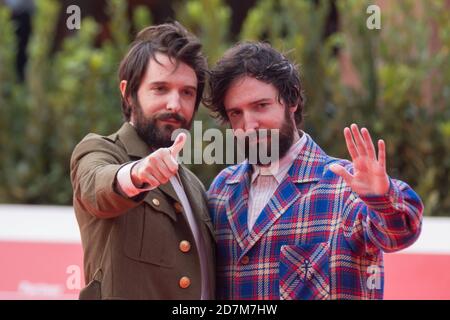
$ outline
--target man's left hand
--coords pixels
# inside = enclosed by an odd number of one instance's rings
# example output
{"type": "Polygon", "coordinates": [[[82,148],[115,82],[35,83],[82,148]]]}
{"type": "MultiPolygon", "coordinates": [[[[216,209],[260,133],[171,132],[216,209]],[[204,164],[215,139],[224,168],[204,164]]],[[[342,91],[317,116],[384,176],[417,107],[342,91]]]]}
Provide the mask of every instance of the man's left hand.
{"type": "Polygon", "coordinates": [[[350,128],[346,127],[344,133],[347,147],[353,163],[353,175],[340,165],[334,164],[330,166],[330,170],[343,178],[345,182],[349,185],[354,192],[361,196],[372,195],[382,195],[388,192],[390,185],[389,178],[386,172],[386,161],[385,144],[383,140],[378,140],[378,158],[377,160],[374,144],[367,128],[362,128],[361,132],[356,124],[352,124],[350,128]]]}

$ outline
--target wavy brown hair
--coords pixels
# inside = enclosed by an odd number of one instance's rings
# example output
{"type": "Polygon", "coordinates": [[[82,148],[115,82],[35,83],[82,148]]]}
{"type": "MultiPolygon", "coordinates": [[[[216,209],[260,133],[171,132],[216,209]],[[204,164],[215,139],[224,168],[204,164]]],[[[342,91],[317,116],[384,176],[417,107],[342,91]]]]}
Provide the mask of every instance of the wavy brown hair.
{"type": "Polygon", "coordinates": [[[229,120],[225,110],[224,102],[225,96],[230,86],[235,80],[244,76],[250,76],[266,83],[272,84],[278,91],[278,100],[284,103],[287,107],[298,106],[295,115],[295,120],[298,127],[302,124],[303,116],[304,98],[298,70],[296,65],[289,61],[286,56],[274,49],[270,44],[262,42],[244,42],[237,44],[229,49],[210,72],[209,83],[209,95],[204,100],[205,105],[212,111],[214,116],[222,122],[228,122],[229,120]]]}

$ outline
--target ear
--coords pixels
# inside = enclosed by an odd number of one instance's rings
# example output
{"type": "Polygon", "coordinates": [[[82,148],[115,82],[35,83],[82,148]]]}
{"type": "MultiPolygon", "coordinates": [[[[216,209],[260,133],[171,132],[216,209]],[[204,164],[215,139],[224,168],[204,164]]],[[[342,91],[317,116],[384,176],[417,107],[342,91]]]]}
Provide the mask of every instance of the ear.
{"type": "Polygon", "coordinates": [[[127,83],[127,81],[125,80],[121,80],[119,86],[119,88],[121,92],[123,98],[126,99],[125,94],[127,83]]]}
{"type": "Polygon", "coordinates": [[[291,119],[295,124],[295,112],[297,111],[298,107],[297,105],[293,105],[289,107],[289,114],[291,119]]]}
{"type": "MultiPolygon", "coordinates": [[[[119,86],[120,91],[122,96],[126,101],[130,107],[131,108],[132,108],[132,104],[130,102],[129,98],[127,98],[125,92],[126,94],[127,81],[125,80],[121,80],[119,86]]],[[[131,116],[130,120],[133,124],[133,112],[131,112],[131,116]]]]}

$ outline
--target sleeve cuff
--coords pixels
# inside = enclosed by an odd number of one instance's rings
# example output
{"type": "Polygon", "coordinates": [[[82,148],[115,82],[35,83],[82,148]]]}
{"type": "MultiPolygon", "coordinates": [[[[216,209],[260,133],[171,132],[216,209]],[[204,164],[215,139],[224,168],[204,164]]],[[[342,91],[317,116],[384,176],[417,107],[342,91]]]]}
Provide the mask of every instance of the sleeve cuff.
{"type": "Polygon", "coordinates": [[[370,208],[379,212],[382,212],[386,214],[392,213],[401,206],[402,200],[401,202],[401,197],[400,192],[397,186],[393,182],[389,177],[390,182],[390,186],[388,191],[386,194],[377,196],[375,195],[360,196],[361,200],[367,204],[370,208]]]}

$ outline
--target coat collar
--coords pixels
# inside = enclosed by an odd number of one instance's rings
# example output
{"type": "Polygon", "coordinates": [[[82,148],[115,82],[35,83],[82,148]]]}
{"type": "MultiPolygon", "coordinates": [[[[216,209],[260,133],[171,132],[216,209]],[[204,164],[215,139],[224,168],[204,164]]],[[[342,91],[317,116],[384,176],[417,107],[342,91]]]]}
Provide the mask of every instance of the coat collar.
{"type": "Polygon", "coordinates": [[[117,133],[117,137],[123,144],[126,150],[127,154],[131,157],[139,158],[143,158],[149,154],[150,154],[150,147],[141,139],[137,133],[135,128],[129,123],[125,122],[122,126],[117,133]]]}
{"type": "Polygon", "coordinates": [[[309,135],[305,133],[307,138],[307,140],[304,146],[301,150],[298,156],[294,161],[288,173],[294,183],[303,183],[307,182],[318,181],[322,178],[324,167],[328,157],[324,151],[319,147],[309,135]]]}

